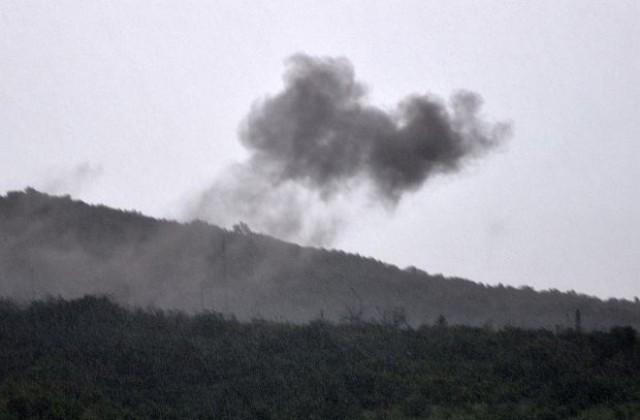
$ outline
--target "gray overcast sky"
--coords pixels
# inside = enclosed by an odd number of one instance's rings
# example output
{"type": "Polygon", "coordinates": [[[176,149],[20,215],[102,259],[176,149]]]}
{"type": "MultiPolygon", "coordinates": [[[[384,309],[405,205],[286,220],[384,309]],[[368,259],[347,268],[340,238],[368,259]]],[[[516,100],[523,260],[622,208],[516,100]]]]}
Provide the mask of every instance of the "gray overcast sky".
{"type": "Polygon", "coordinates": [[[607,297],[634,297],[640,292],[640,1],[388,1],[268,1],[45,1],[3,0],[0,6],[0,193],[29,185],[89,201],[163,217],[178,217],[185,204],[203,190],[230,164],[247,158],[247,151],[238,143],[237,128],[255,100],[282,90],[283,60],[297,52],[326,56],[346,56],[353,64],[357,78],[369,87],[371,103],[386,109],[410,93],[431,93],[445,98],[459,88],[478,92],[485,100],[484,114],[491,119],[513,121],[515,134],[502,149],[476,161],[460,173],[439,177],[403,200],[393,215],[373,208],[360,214],[333,246],[403,266],[414,265],[429,272],[460,276],[491,284],[530,285],[538,289],[556,288],[607,297]]]}

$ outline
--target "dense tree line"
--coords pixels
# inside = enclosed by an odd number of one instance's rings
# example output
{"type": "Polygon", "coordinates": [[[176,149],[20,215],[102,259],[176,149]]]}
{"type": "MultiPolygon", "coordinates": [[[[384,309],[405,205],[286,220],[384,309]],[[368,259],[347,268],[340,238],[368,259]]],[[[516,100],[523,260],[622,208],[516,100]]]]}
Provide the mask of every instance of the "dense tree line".
{"type": "Polygon", "coordinates": [[[496,419],[586,419],[633,418],[640,410],[640,346],[635,329],[623,326],[596,332],[501,329],[449,326],[444,322],[413,328],[404,323],[401,316],[373,323],[357,321],[334,323],[321,319],[302,325],[263,321],[243,322],[212,312],[195,315],[157,310],[126,309],[103,297],[87,297],[75,300],[45,300],[26,305],[4,300],[0,303],[0,418],[90,419],[94,418],[133,419],[159,418],[274,419],[326,418],[375,419],[465,418],[496,419]]]}

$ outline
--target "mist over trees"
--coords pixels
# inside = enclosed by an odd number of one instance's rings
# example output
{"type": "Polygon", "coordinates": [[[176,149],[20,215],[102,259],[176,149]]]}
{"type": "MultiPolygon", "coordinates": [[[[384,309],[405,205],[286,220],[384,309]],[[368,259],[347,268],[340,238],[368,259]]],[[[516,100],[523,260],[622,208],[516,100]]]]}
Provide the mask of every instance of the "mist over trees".
{"type": "Polygon", "coordinates": [[[0,418],[14,420],[29,418],[66,419],[298,418],[403,419],[479,418],[484,419],[598,419],[631,418],[640,411],[640,347],[636,330],[640,325],[640,303],[623,300],[603,300],[578,294],[478,284],[468,280],[432,275],[414,267],[404,269],[341,251],[302,247],[252,232],[243,222],[228,230],[200,222],[182,224],[48,195],[29,189],[0,196],[0,418]]]}
{"type": "Polygon", "coordinates": [[[191,313],[214,311],[233,315],[242,321],[257,318],[295,322],[309,322],[322,316],[327,320],[401,320],[411,326],[436,323],[441,317],[447,324],[495,327],[507,326],[561,330],[576,328],[576,313],[580,314],[580,329],[586,331],[624,325],[640,328],[640,304],[626,300],[611,299],[606,301],[574,292],[536,291],[528,287],[488,286],[463,279],[430,274],[413,267],[403,269],[369,258],[333,250],[303,247],[252,232],[249,226],[241,224],[230,230],[197,221],[185,224],[146,217],[138,213],[93,206],[65,197],[54,197],[29,189],[23,192],[12,192],[0,198],[0,295],[24,301],[51,296],[77,298],[89,294],[105,295],[124,305],[185,311],[191,313]]]}

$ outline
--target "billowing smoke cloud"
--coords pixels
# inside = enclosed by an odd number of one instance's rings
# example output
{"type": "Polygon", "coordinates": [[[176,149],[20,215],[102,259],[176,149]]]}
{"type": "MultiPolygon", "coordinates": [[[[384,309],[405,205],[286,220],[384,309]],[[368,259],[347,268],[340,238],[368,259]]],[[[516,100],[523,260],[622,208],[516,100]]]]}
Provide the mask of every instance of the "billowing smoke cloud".
{"type": "Polygon", "coordinates": [[[203,194],[196,208],[194,216],[226,224],[242,219],[258,230],[287,239],[316,244],[330,241],[345,221],[343,209],[355,192],[366,188],[372,201],[392,210],[407,192],[418,190],[431,176],[458,170],[467,160],[480,156],[497,145],[510,134],[510,126],[506,123],[489,123],[480,116],[482,100],[478,94],[466,91],[453,94],[448,103],[430,95],[412,95],[402,100],[395,110],[388,111],[369,104],[366,97],[367,89],[355,79],[354,69],[349,61],[343,58],[317,58],[299,54],[288,59],[283,92],[256,103],[240,128],[240,140],[251,153],[247,161],[233,167],[207,191],[203,194]]]}

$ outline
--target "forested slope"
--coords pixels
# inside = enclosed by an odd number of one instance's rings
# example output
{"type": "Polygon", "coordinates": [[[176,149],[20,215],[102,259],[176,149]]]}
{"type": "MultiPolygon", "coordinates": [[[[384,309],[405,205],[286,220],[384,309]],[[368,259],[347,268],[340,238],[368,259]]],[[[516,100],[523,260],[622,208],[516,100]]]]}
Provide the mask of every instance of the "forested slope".
{"type": "Polygon", "coordinates": [[[329,320],[401,319],[414,326],[435,322],[441,315],[451,324],[498,327],[508,325],[521,327],[559,329],[575,328],[577,311],[581,316],[580,328],[586,330],[625,325],[640,329],[640,303],[624,300],[601,300],[573,292],[537,291],[530,288],[491,287],[463,279],[432,275],[414,268],[403,269],[371,259],[338,251],[302,247],[252,232],[243,224],[230,231],[200,222],[184,224],[146,217],[137,213],[90,205],[64,197],[53,197],[29,189],[0,197],[0,295],[23,300],[52,296],[75,298],[90,294],[106,295],[125,305],[182,310],[192,313],[208,310],[230,313],[243,320],[254,318],[303,322],[323,317],[329,320]]]}

